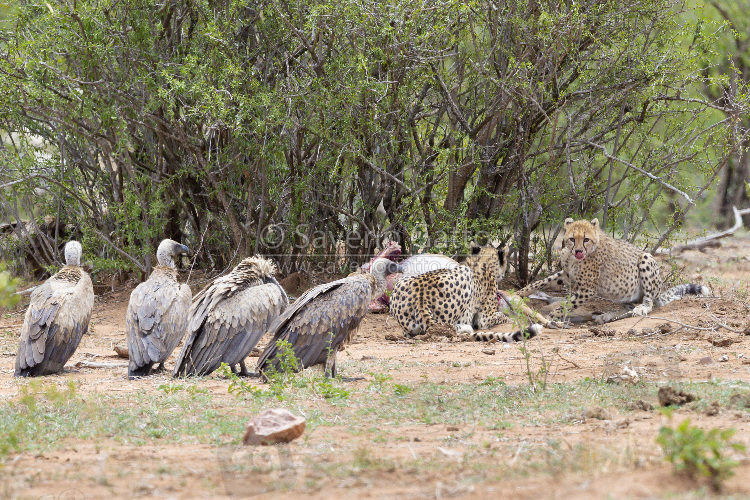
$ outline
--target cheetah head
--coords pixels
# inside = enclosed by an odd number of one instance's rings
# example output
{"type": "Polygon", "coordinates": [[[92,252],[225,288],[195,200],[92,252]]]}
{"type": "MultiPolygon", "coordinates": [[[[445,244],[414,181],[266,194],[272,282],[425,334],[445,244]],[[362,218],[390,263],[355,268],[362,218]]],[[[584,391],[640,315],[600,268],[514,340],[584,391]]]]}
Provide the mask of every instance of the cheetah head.
{"type": "Polygon", "coordinates": [[[563,242],[563,248],[567,247],[576,260],[581,261],[596,250],[599,243],[599,221],[595,218],[590,221],[584,220],[575,221],[571,218],[565,219],[564,228],[565,230],[563,242]]]}
{"type": "Polygon", "coordinates": [[[481,276],[493,277],[498,287],[505,274],[507,266],[507,248],[502,244],[496,247],[492,245],[482,247],[472,244],[469,255],[467,256],[465,264],[470,267],[476,272],[479,271],[481,276]]]}

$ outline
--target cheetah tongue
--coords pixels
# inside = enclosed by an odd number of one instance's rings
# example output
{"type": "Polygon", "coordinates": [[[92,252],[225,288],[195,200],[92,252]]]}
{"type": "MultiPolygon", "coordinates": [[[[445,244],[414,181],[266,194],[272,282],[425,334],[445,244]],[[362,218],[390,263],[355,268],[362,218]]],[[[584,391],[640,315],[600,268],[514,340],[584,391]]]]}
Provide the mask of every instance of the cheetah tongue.
{"type": "Polygon", "coordinates": [[[575,258],[578,260],[583,260],[584,258],[584,254],[582,250],[579,250],[575,251],[575,258]]]}

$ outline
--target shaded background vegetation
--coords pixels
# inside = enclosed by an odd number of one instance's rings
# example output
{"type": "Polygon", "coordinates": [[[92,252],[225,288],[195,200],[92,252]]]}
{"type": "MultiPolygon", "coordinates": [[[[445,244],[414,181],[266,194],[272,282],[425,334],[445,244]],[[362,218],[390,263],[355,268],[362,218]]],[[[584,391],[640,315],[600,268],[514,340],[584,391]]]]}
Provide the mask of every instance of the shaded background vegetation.
{"type": "Polygon", "coordinates": [[[551,244],[564,217],[599,217],[604,227],[629,239],[661,242],[683,223],[687,212],[711,192],[718,196],[715,224],[731,218],[731,205],[747,206],[747,22],[740,3],[690,4],[673,1],[600,2],[596,1],[304,1],[87,1],[6,3],[0,35],[0,205],[5,256],[27,271],[59,262],[61,245],[71,236],[80,237],[98,269],[149,271],[155,247],[166,236],[195,248],[199,266],[218,270],[251,253],[273,255],[286,273],[312,264],[363,262],[386,239],[397,239],[407,252],[425,249],[451,254],[465,250],[471,238],[508,240],[516,249],[516,277],[523,284],[551,260],[551,244]]]}

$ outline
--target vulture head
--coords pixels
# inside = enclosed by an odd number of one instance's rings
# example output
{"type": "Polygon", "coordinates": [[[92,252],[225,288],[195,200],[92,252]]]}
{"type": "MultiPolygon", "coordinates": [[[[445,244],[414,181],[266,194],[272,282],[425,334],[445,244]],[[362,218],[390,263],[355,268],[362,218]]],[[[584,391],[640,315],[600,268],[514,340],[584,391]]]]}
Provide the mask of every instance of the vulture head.
{"type": "Polygon", "coordinates": [[[72,240],[65,244],[64,251],[66,265],[75,266],[80,266],[81,260],[82,251],[82,247],[80,243],[74,240],[72,240]]]}
{"type": "Polygon", "coordinates": [[[374,299],[385,293],[387,286],[386,277],[391,274],[398,273],[403,273],[402,267],[397,263],[383,257],[379,257],[371,263],[369,274],[372,276],[373,285],[371,294],[374,299]]]}
{"type": "Polygon", "coordinates": [[[169,239],[163,239],[157,250],[157,261],[160,266],[175,268],[174,257],[184,253],[190,256],[190,251],[188,247],[169,239]]]}

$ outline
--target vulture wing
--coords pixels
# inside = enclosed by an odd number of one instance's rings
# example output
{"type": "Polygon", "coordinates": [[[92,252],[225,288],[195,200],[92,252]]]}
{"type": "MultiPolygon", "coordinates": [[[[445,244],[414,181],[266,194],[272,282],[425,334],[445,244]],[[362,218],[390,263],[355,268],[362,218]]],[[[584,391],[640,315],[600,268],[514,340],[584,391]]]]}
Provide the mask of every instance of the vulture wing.
{"type": "Polygon", "coordinates": [[[155,363],[162,363],[168,358],[185,334],[192,295],[188,285],[180,285],[174,277],[156,268],[147,281],[140,284],[131,294],[126,316],[126,326],[129,354],[129,376],[143,376],[148,374],[155,363]]]}
{"type": "Polygon", "coordinates": [[[60,372],[77,347],[82,337],[87,331],[94,302],[93,286],[90,277],[78,266],[66,266],[58,273],[50,278],[32,293],[22,329],[16,361],[15,376],[37,376],[60,372]]]}
{"type": "Polygon", "coordinates": [[[270,278],[268,283],[252,286],[242,289],[232,282],[218,280],[205,289],[196,297],[190,310],[188,325],[188,337],[177,361],[174,376],[206,375],[217,369],[224,362],[231,366],[238,364],[250,353],[273,320],[283,311],[287,303],[286,295],[276,281],[270,278]]]}
{"type": "Polygon", "coordinates": [[[303,368],[326,362],[329,352],[335,353],[339,346],[346,341],[357,328],[365,315],[371,298],[370,281],[363,276],[352,276],[324,284],[307,291],[272,324],[269,329],[273,338],[260,357],[258,363],[258,369],[262,372],[272,366],[279,371],[278,350],[277,341],[284,340],[292,345],[296,357],[303,368]]]}

